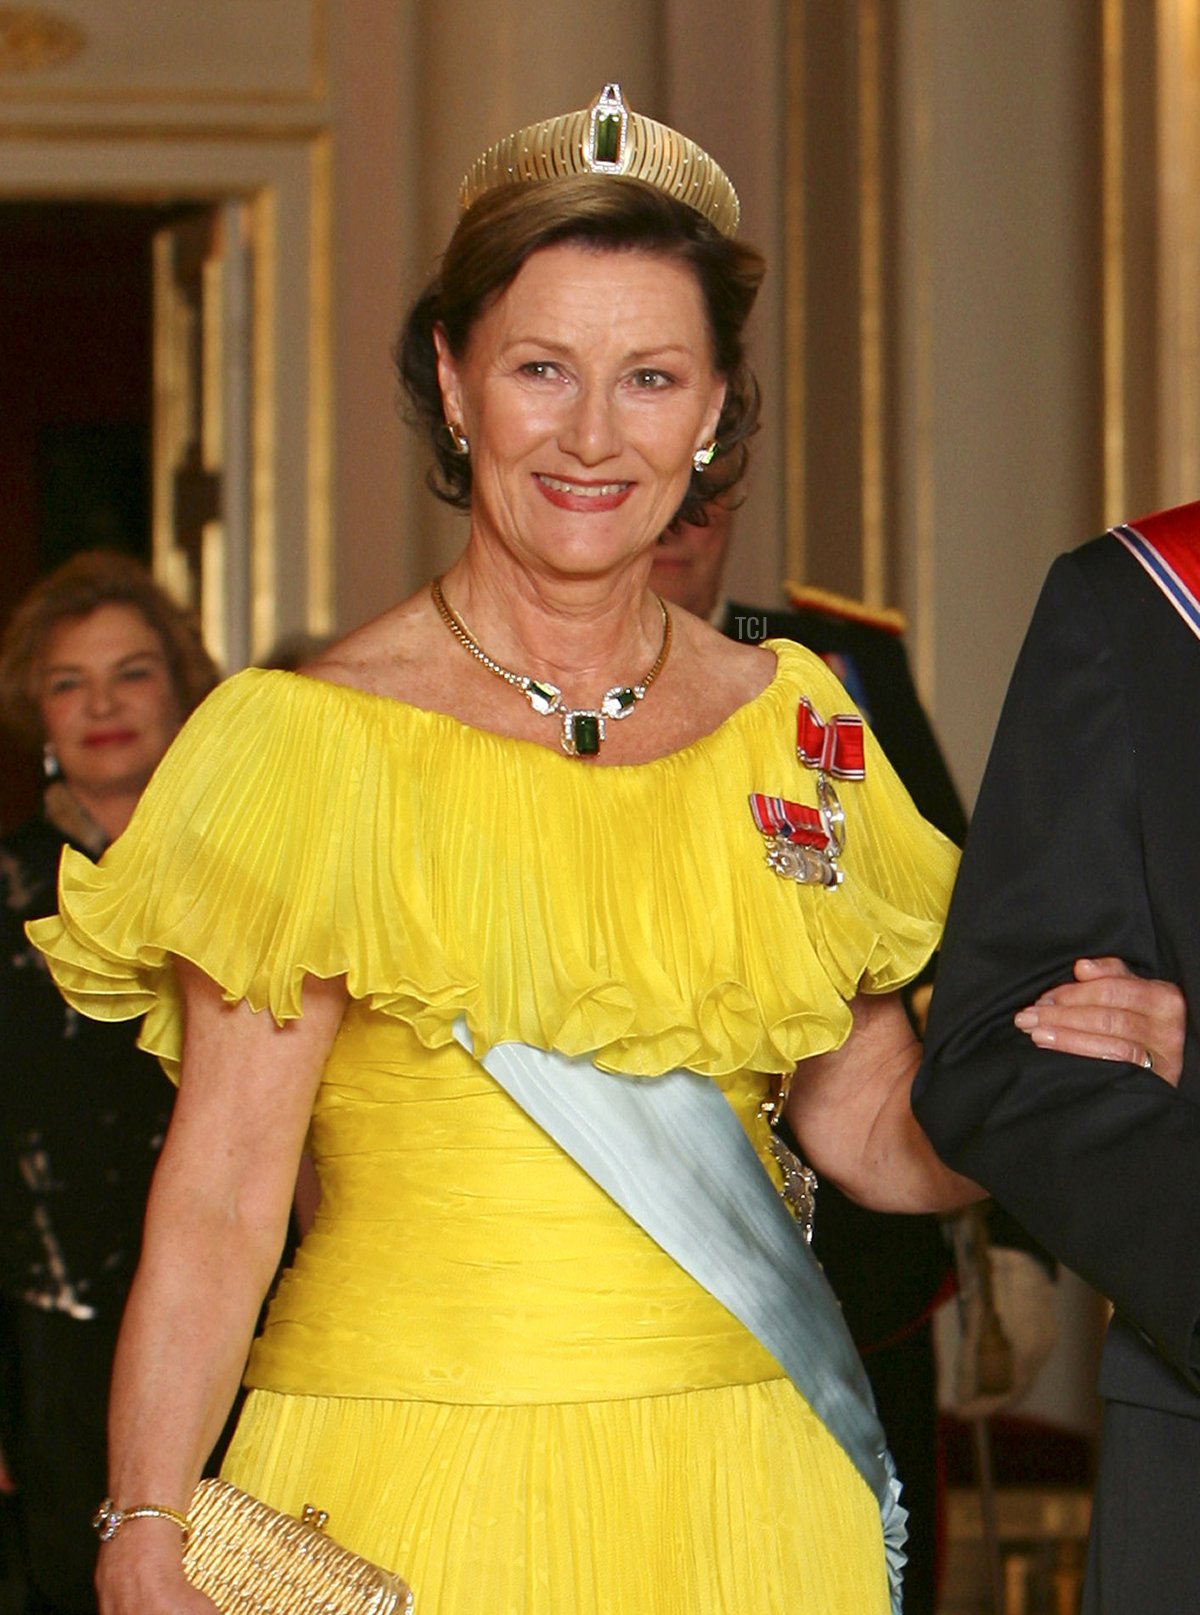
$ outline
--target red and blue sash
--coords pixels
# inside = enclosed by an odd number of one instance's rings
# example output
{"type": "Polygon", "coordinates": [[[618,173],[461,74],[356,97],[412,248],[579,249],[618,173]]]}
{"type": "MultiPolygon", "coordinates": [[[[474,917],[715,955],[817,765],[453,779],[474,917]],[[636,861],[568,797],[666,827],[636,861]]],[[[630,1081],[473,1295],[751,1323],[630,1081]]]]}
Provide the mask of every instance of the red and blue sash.
{"type": "Polygon", "coordinates": [[[1196,636],[1200,639],[1200,501],[1141,518],[1134,523],[1113,527],[1110,531],[1129,551],[1160,589],[1196,636]]]}

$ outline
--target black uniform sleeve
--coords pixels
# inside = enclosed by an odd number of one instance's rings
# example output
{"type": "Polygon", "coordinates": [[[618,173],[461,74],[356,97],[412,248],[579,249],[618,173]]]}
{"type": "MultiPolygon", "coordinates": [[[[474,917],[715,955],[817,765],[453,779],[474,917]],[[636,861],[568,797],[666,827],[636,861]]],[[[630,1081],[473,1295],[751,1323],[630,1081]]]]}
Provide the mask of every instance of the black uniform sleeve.
{"type": "Polygon", "coordinates": [[[1105,1294],[1175,1367],[1200,1386],[1192,1351],[1200,1301],[1196,1232],[1200,1227],[1200,1109],[1144,1069],[1040,1050],[1011,1023],[1015,1012],[1070,975],[1077,956],[1117,954],[1141,975],[1164,975],[1146,888],[1134,734],[1105,614],[1077,563],[1068,555],[1052,568],[1012,679],[972,824],[944,942],[914,1109],[938,1149],[954,1167],[981,1182],[1051,1251],[1105,1294]]]}

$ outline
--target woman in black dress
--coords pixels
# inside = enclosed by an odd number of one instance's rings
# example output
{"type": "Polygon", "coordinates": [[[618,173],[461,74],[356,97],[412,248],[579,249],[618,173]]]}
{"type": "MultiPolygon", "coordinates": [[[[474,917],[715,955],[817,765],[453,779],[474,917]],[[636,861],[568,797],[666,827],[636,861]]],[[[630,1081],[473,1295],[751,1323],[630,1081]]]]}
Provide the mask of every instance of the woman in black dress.
{"type": "Polygon", "coordinates": [[[137,1022],[95,1022],[78,1016],[61,998],[23,929],[25,921],[54,912],[59,854],[68,844],[96,858],[124,827],[149,777],[184,718],[217,681],[217,672],[190,621],[131,559],[94,551],[77,557],[37,585],[14,614],[0,648],[0,717],[18,737],[42,750],[47,778],[42,814],[0,838],[0,1270],[8,1372],[2,1401],[4,1487],[14,1495],[28,1615],[92,1615],[96,1543],[87,1521],[105,1487],[105,1405],[116,1330],[138,1255],[145,1196],[174,1095],[156,1062],[136,1048],[137,1022]]]}

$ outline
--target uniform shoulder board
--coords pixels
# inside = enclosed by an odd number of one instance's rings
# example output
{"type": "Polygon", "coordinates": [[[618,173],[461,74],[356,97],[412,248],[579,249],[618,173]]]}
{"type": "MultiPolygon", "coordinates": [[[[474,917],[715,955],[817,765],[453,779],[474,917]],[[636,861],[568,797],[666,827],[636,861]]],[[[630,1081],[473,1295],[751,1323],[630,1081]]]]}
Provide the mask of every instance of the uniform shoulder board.
{"type": "Polygon", "coordinates": [[[864,602],[817,587],[784,580],[783,592],[792,609],[800,611],[812,611],[851,622],[860,623],[899,636],[906,632],[907,620],[904,614],[896,608],[870,606],[864,602]]]}

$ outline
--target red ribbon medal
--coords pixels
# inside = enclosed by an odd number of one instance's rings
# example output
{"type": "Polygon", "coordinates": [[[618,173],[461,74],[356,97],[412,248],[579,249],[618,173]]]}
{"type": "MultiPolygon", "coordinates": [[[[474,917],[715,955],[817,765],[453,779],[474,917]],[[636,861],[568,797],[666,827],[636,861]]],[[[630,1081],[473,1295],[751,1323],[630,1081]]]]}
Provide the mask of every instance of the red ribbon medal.
{"type": "Polygon", "coordinates": [[[782,877],[801,883],[835,887],[844,879],[838,862],[845,843],[845,815],[829,776],[851,780],[865,779],[864,724],[858,714],[839,714],[824,722],[806,697],[799,702],[796,746],[798,761],[816,772],[817,807],[813,807],[762,793],[751,793],[748,803],[756,826],[767,840],[767,865],[782,877]]]}
{"type": "Polygon", "coordinates": [[[770,839],[782,838],[793,844],[824,847],[829,839],[818,809],[807,805],[794,803],[780,797],[771,797],[758,793],[752,793],[749,798],[752,815],[759,830],[770,839]]]}
{"type": "Polygon", "coordinates": [[[824,723],[805,696],[800,702],[797,717],[797,756],[806,766],[842,779],[862,780],[865,776],[864,724],[859,714],[839,714],[824,723]]]}

